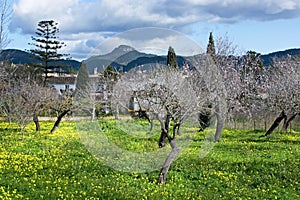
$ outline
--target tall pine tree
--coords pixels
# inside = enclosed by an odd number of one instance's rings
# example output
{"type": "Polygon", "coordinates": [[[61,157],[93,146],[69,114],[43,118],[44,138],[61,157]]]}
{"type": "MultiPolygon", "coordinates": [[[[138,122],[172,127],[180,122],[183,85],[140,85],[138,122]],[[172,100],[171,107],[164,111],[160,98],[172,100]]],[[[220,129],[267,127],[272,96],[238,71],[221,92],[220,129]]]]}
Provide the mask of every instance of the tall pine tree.
{"type": "Polygon", "coordinates": [[[207,54],[211,55],[215,55],[216,54],[214,41],[213,37],[212,32],[210,32],[208,45],[207,46],[207,54]]]}
{"type": "Polygon", "coordinates": [[[170,46],[168,50],[167,61],[167,66],[173,69],[178,69],[178,65],[176,55],[175,50],[170,46]]]}
{"type": "Polygon", "coordinates": [[[64,42],[58,40],[58,35],[59,31],[58,26],[57,28],[58,23],[52,20],[48,20],[44,21],[40,21],[38,24],[35,37],[32,36],[33,43],[29,43],[35,48],[30,50],[30,53],[40,61],[36,66],[43,75],[44,77],[44,84],[45,86],[49,77],[49,73],[57,73],[61,72],[61,68],[65,66],[57,65],[57,61],[62,60],[64,56],[68,56],[66,54],[62,54],[58,53],[58,50],[65,46],[64,42]]]}

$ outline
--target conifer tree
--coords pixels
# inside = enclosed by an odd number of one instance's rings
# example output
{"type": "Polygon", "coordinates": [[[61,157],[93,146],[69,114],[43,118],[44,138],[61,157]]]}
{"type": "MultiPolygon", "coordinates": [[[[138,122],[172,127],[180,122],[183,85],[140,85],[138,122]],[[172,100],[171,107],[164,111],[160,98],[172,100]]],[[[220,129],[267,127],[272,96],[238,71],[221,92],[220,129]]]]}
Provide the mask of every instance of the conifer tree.
{"type": "Polygon", "coordinates": [[[175,50],[170,46],[168,50],[167,61],[167,66],[169,66],[169,67],[174,69],[178,69],[178,65],[176,55],[175,50]]]}
{"type": "Polygon", "coordinates": [[[208,45],[207,46],[207,54],[214,55],[216,54],[214,41],[213,37],[212,32],[210,32],[208,45]]]}
{"type": "Polygon", "coordinates": [[[58,53],[58,50],[65,46],[64,42],[58,40],[58,35],[59,31],[58,26],[57,28],[58,23],[52,20],[48,20],[44,21],[40,21],[38,24],[35,37],[32,36],[33,43],[28,43],[35,47],[29,52],[41,62],[35,66],[39,69],[39,70],[44,76],[44,84],[46,85],[47,81],[49,77],[49,73],[56,72],[61,72],[61,68],[65,66],[59,66],[56,61],[62,60],[64,56],[68,56],[66,54],[62,54],[58,53]]]}
{"type": "Polygon", "coordinates": [[[79,90],[84,91],[88,90],[89,84],[89,74],[88,69],[86,64],[82,64],[79,69],[78,74],[76,81],[75,93],[79,90]]]}

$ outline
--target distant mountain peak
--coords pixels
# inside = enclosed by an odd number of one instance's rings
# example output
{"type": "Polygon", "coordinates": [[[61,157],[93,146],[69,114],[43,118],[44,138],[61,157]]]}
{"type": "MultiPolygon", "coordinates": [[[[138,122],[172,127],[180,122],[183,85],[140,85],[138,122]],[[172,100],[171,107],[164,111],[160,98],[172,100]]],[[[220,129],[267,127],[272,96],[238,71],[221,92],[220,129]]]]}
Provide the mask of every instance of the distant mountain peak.
{"type": "Polygon", "coordinates": [[[121,45],[119,46],[112,51],[121,51],[127,53],[125,52],[130,52],[136,50],[132,47],[127,45],[121,45]]]}

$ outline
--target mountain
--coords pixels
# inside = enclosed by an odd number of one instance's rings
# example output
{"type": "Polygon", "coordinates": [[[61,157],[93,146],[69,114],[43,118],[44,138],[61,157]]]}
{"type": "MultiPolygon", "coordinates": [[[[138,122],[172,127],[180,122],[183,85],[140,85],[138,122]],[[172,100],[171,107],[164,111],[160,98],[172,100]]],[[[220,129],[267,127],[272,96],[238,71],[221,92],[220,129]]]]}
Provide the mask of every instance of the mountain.
{"type": "Polygon", "coordinates": [[[272,60],[275,58],[282,58],[288,56],[288,55],[293,56],[300,56],[300,49],[286,49],[288,50],[274,52],[269,54],[263,55],[261,57],[263,61],[265,66],[268,66],[272,64],[272,60]]]}
{"type": "Polygon", "coordinates": [[[15,49],[6,49],[8,50],[3,50],[0,55],[0,60],[3,61],[10,61],[11,63],[18,64],[34,63],[38,63],[39,61],[31,56],[30,55],[30,54],[24,51],[19,50],[15,49]]]}
{"type": "MultiPolygon", "coordinates": [[[[83,61],[87,66],[90,74],[94,73],[94,70],[96,67],[98,72],[102,71],[106,66],[110,65],[116,69],[121,72],[128,72],[134,68],[139,67],[139,69],[145,70],[153,68],[160,64],[166,65],[167,56],[164,56],[140,52],[129,46],[125,45],[120,45],[120,46],[111,51],[111,52],[104,55],[93,56],[83,61]]],[[[40,61],[32,56],[28,53],[24,51],[13,49],[3,50],[0,54],[0,61],[4,61],[7,60],[13,63],[18,64],[35,63],[39,63],[40,61]]],[[[265,66],[270,66],[272,62],[272,59],[276,57],[281,58],[289,55],[294,56],[300,56],[300,49],[289,49],[287,50],[274,52],[269,54],[261,55],[265,66]]],[[[82,63],[75,60],[62,60],[64,61],[55,62],[54,65],[59,65],[70,66],[77,71],[82,63]]],[[[180,68],[191,59],[195,56],[186,57],[177,55],[177,62],[180,68]]]]}
{"type": "MultiPolygon", "coordinates": [[[[40,63],[40,60],[39,60],[31,55],[30,53],[21,50],[13,49],[8,49],[6,50],[2,50],[2,52],[0,54],[0,61],[8,61],[15,64],[35,64],[40,63]]],[[[71,60],[64,60],[58,61],[51,63],[51,65],[66,66],[68,66],[77,71],[79,70],[81,64],[82,63],[75,60],[69,59],[71,60]]]]}
{"type": "Polygon", "coordinates": [[[103,55],[93,56],[82,62],[86,64],[90,73],[94,72],[94,68],[97,68],[97,71],[102,71],[106,66],[110,65],[115,68],[119,71],[124,71],[123,68],[125,67],[131,62],[141,57],[145,57],[150,58],[155,57],[155,55],[147,54],[136,51],[135,49],[129,46],[125,45],[120,45],[120,46],[116,48],[111,52],[107,54],[103,55]]]}
{"type": "MultiPolygon", "coordinates": [[[[147,69],[155,67],[158,63],[161,64],[166,64],[167,56],[162,56],[151,54],[144,53],[140,52],[129,46],[125,45],[121,45],[116,48],[111,52],[107,54],[103,55],[93,56],[82,62],[88,66],[89,73],[93,73],[96,67],[98,72],[103,70],[106,66],[110,65],[119,71],[123,72],[127,72],[136,67],[140,67],[142,69],[147,69]]],[[[180,68],[184,64],[186,59],[181,56],[177,56],[177,61],[180,68]]]]}
{"type": "MultiPolygon", "coordinates": [[[[134,68],[138,67],[142,69],[149,69],[155,67],[158,63],[166,65],[167,56],[161,56],[152,54],[148,54],[140,52],[129,46],[124,45],[120,45],[120,46],[116,48],[111,52],[107,54],[103,55],[94,56],[84,61],[88,68],[90,73],[94,73],[94,68],[97,68],[98,72],[103,70],[106,66],[110,65],[119,71],[123,72],[127,72],[134,68]]],[[[300,49],[290,49],[282,51],[274,52],[269,54],[261,55],[261,57],[266,67],[271,65],[272,61],[275,57],[281,58],[289,55],[296,56],[300,56],[300,49]]],[[[177,60],[179,67],[182,67],[185,63],[189,63],[189,60],[195,56],[186,57],[177,55],[177,60]]]]}

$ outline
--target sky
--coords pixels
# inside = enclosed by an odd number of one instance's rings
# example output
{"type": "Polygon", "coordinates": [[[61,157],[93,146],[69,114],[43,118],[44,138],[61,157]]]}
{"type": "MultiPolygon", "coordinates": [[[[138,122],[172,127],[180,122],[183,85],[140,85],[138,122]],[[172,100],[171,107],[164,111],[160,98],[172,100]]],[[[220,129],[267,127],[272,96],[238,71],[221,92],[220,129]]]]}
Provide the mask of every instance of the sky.
{"type": "Polygon", "coordinates": [[[300,48],[300,0],[253,0],[249,1],[237,0],[154,0],[148,1],[140,0],[23,0],[8,0],[12,7],[12,16],[8,26],[10,42],[6,48],[26,50],[34,48],[27,43],[32,42],[31,37],[35,35],[38,22],[42,20],[55,20],[60,30],[59,39],[65,42],[66,46],[62,51],[69,54],[73,59],[82,60],[92,55],[107,53],[120,44],[124,43],[133,46],[137,49],[155,53],[166,51],[169,46],[173,46],[177,54],[185,54],[190,42],[196,44],[201,49],[205,49],[208,41],[209,33],[213,32],[215,38],[226,36],[233,44],[237,45],[241,52],[252,50],[264,54],[292,48],[300,48]]]}

